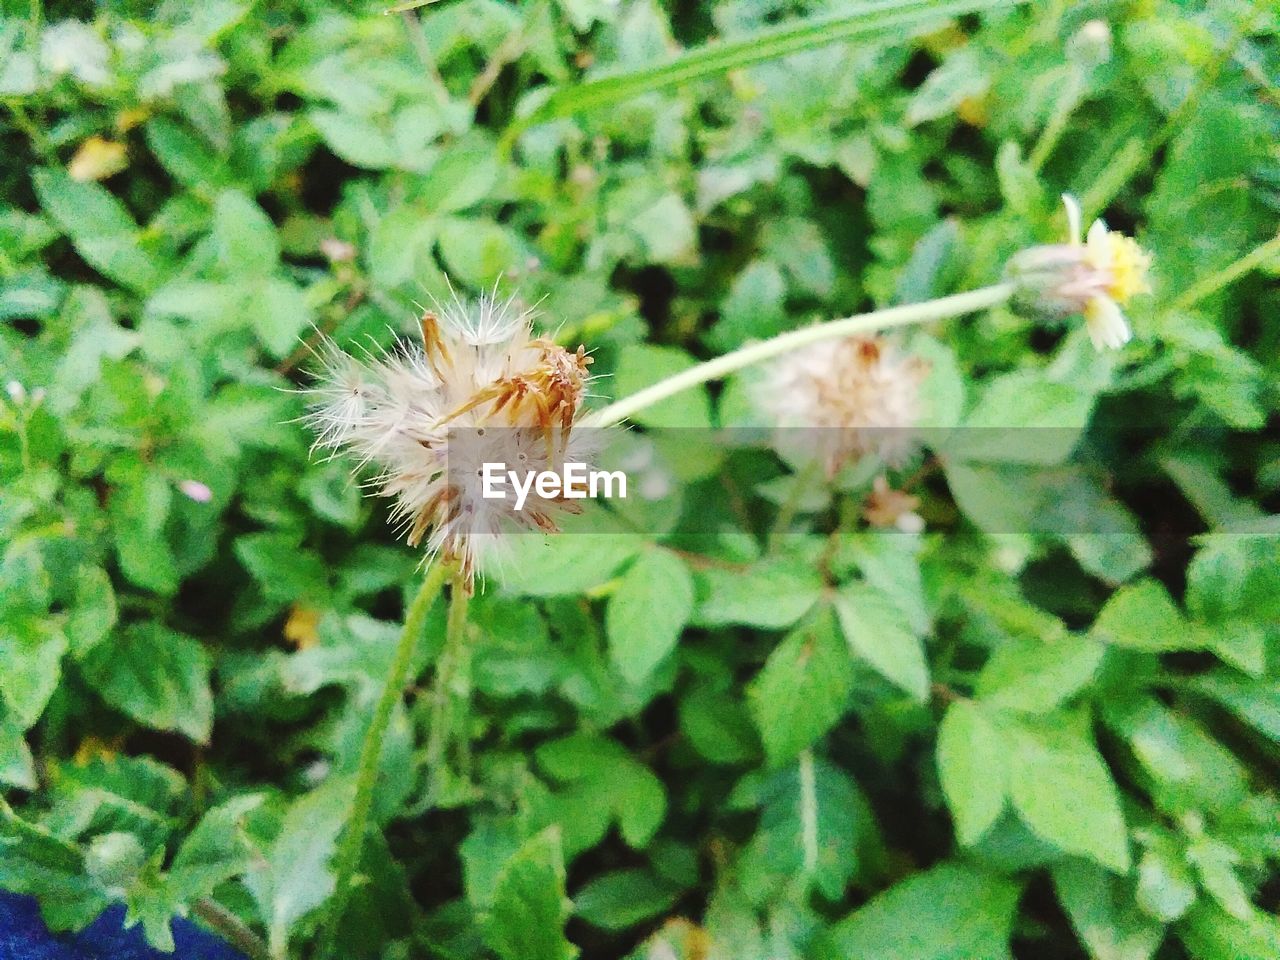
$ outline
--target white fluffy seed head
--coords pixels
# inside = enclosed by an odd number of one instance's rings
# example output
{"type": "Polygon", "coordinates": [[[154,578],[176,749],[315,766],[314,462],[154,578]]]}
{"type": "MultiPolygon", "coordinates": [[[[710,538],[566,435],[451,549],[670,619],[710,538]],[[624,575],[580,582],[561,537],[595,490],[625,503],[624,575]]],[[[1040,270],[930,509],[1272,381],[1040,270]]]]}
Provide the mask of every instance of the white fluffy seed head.
{"type": "Polygon", "coordinates": [[[500,546],[512,527],[555,531],[557,513],[578,511],[578,505],[561,497],[546,499],[532,492],[520,512],[508,500],[483,498],[481,472],[484,463],[501,463],[511,470],[553,471],[586,455],[574,427],[588,379],[585,348],[573,352],[531,334],[531,314],[488,295],[468,301],[455,296],[449,304],[423,313],[420,322],[422,344],[399,342],[390,352],[360,360],[327,341],[318,354],[320,361],[306,419],[316,434],[315,448],[353,456],[360,466],[371,464],[379,471],[370,484],[377,494],[395,498],[393,516],[413,546],[424,542],[429,552],[458,563],[464,576],[471,580],[483,555],[500,546]]]}
{"type": "Polygon", "coordinates": [[[914,446],[911,430],[919,418],[919,389],[930,368],[925,360],[901,353],[887,338],[860,334],[834,342],[820,342],[779,357],[767,371],[756,392],[757,405],[775,427],[775,446],[792,460],[819,462],[830,476],[866,455],[875,455],[890,465],[900,463],[914,446]]]}

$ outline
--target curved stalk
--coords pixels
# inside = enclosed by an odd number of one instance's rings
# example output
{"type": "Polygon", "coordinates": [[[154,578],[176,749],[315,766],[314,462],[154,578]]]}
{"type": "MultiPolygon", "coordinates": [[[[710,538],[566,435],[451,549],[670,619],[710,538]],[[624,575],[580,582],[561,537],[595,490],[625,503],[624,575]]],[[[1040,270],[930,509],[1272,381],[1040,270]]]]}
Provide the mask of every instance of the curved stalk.
{"type": "Polygon", "coordinates": [[[729,353],[694,366],[611,404],[585,418],[583,426],[596,428],[614,425],[679,392],[722,377],[809,344],[858,334],[958,316],[1003,304],[1013,296],[1014,284],[1001,283],[976,290],[923,302],[892,307],[827,322],[781,334],[768,340],[749,344],[729,353]]]}
{"type": "Polygon", "coordinates": [[[266,945],[234,914],[210,897],[205,897],[192,904],[192,913],[234,947],[251,960],[270,960],[270,954],[266,945]]]}
{"type": "Polygon", "coordinates": [[[316,956],[321,960],[328,960],[333,951],[338,927],[350,896],[353,876],[358,865],[372,809],[383,745],[395,705],[404,694],[417,641],[423,630],[428,612],[441,590],[451,565],[436,562],[428,570],[408,609],[391,667],[363,742],[358,769],[355,795],[350,816],[335,860],[335,891],[321,933],[316,956]]]}
{"type": "Polygon", "coordinates": [[[439,772],[446,759],[446,751],[451,723],[452,686],[459,669],[466,659],[466,622],[469,599],[468,587],[462,576],[455,576],[451,589],[444,647],[440,655],[431,692],[429,729],[425,764],[428,778],[427,798],[434,805],[439,798],[441,781],[439,772]]]}

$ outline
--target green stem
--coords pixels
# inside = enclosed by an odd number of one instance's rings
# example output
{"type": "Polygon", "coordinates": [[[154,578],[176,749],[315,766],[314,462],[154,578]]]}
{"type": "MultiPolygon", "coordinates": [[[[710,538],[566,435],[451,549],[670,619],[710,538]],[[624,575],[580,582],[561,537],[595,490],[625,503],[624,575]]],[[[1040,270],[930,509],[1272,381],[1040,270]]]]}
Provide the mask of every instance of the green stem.
{"type": "Polygon", "coordinates": [[[1275,257],[1280,257],[1280,233],[1277,236],[1263,243],[1231,264],[1217,272],[1201,279],[1185,290],[1169,305],[1169,310],[1176,312],[1188,309],[1207,297],[1212,295],[1244,275],[1275,257]]]}
{"type": "Polygon", "coordinates": [[[1008,301],[1014,293],[1014,284],[1002,283],[929,301],[892,307],[827,322],[785,333],[765,341],[749,344],[729,353],[694,366],[611,404],[587,417],[582,425],[595,428],[617,424],[639,412],[679,392],[722,377],[806,345],[856,334],[954,317],[997,306],[1008,301]]]}
{"type": "Polygon", "coordinates": [[[29,6],[28,27],[30,36],[29,38],[32,54],[35,58],[37,71],[39,70],[40,44],[43,25],[43,7],[42,0],[30,0],[29,6]]]}
{"type": "Polygon", "coordinates": [[[1033,149],[1028,161],[1033,171],[1039,173],[1059,142],[1073,112],[1079,105],[1084,88],[1084,80],[1080,68],[1073,68],[1066,78],[1050,119],[1046,125],[1033,149]]]}
{"type": "Polygon", "coordinates": [[[452,699],[452,686],[458,666],[466,656],[466,624],[469,601],[469,591],[462,577],[456,575],[451,588],[449,609],[446,624],[445,645],[440,654],[432,687],[428,739],[425,763],[428,780],[427,797],[432,806],[440,798],[440,772],[446,761],[446,750],[451,723],[450,710],[452,699]]]}
{"type": "Polygon", "coordinates": [[[337,931],[351,892],[353,874],[358,866],[372,809],[384,741],[394,708],[404,694],[417,640],[423,631],[427,614],[441,590],[450,565],[439,561],[430,567],[408,609],[391,667],[363,742],[352,809],[335,861],[335,893],[320,937],[317,957],[326,960],[332,955],[337,931]]]}
{"type": "Polygon", "coordinates": [[[196,917],[251,960],[270,960],[270,954],[266,945],[236,916],[212,898],[202,898],[192,905],[192,911],[196,917]]]}
{"type": "Polygon", "coordinates": [[[787,533],[815,479],[820,475],[820,465],[814,461],[800,471],[792,475],[792,487],[787,496],[780,506],[779,512],[771,528],[767,543],[767,551],[771,553],[777,549],[783,535],[787,533]]]}

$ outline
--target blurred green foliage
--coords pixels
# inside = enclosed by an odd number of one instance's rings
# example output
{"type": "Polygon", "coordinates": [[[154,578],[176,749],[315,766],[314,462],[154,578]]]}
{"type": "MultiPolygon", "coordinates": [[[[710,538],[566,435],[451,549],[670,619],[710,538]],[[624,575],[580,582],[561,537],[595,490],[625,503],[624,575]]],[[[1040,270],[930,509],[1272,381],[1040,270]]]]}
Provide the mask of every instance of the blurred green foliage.
{"type": "MultiPolygon", "coordinates": [[[[438,705],[416,690],[393,714],[358,888],[338,929],[343,958],[557,958],[1036,958],[1271,960],[1280,955],[1280,521],[1280,292],[1275,242],[1280,196],[1280,27],[1274,7],[1235,0],[1051,0],[949,18],[908,3],[459,0],[392,17],[368,2],[8,4],[0,30],[0,383],[0,632],[0,887],[37,894],[51,923],[76,927],[119,899],[162,947],[169,917],[212,900],[261,934],[273,957],[302,956],[335,891],[330,865],[351,802],[352,774],[419,564],[339,464],[311,461],[296,394],[314,330],[381,346],[411,327],[415,301],[457,286],[517,290],[562,342],[594,349],[600,394],[624,393],[745,341],[870,306],[916,301],[994,281],[1012,251],[1063,236],[1057,196],[1066,189],[1155,252],[1155,296],[1134,305],[1135,341],[1119,355],[1096,356],[1079,326],[1040,327],[1004,309],[918,333],[908,345],[933,363],[927,395],[936,426],[1053,427],[1055,442],[1012,451],[963,439],[909,465],[931,534],[883,536],[858,525],[869,474],[799,504],[786,537],[767,537],[793,482],[776,459],[649,443],[648,462],[682,482],[680,510],[635,521],[661,534],[523,541],[508,576],[473,599],[468,651],[438,705]],[[661,73],[667,58],[721,36],[744,50],[779,21],[865,15],[867,35],[798,52],[720,73],[661,73]],[[446,763],[425,769],[431,718],[449,725],[446,763]],[[618,73],[601,102],[571,84],[618,73]]],[[[742,389],[679,396],[638,418],[652,427],[738,422],[742,389]]],[[[427,677],[442,646],[444,610],[434,609],[414,672],[427,677]]]]}

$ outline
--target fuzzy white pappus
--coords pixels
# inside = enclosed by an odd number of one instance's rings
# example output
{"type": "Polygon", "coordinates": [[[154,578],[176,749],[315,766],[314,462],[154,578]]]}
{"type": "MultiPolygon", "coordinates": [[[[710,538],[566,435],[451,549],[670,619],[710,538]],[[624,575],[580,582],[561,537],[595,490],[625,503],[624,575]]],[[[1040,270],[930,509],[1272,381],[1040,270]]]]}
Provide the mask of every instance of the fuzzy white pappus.
{"type": "Polygon", "coordinates": [[[450,303],[424,312],[420,320],[421,343],[398,342],[391,351],[358,359],[327,340],[321,348],[306,419],[316,435],[315,448],[353,456],[360,468],[371,464],[379,470],[369,484],[377,494],[395,499],[393,516],[413,546],[425,542],[429,554],[457,563],[467,581],[500,549],[505,536],[520,528],[555,532],[557,512],[578,512],[582,507],[560,496],[550,500],[533,493],[518,512],[509,500],[482,496],[482,464],[501,463],[514,470],[555,471],[567,460],[582,460],[589,452],[573,429],[585,392],[591,360],[582,346],[572,352],[531,332],[531,311],[515,309],[514,300],[485,295],[469,300],[455,295],[450,303]]]}

